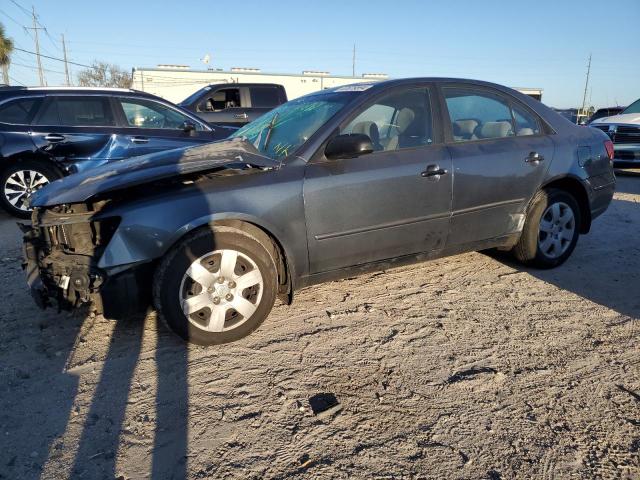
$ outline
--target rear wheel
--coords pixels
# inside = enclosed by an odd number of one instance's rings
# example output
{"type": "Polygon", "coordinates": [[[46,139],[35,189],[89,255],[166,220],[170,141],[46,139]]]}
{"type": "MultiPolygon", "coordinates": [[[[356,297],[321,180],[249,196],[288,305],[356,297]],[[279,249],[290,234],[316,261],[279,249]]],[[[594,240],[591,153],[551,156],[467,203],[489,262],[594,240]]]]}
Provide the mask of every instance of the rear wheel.
{"type": "Polygon", "coordinates": [[[272,254],[273,248],[247,232],[229,227],[215,227],[198,231],[178,243],[167,255],[160,265],[154,286],[154,303],[161,317],[170,328],[185,340],[202,345],[222,344],[234,341],[250,334],[266,319],[274,304],[277,291],[277,268],[272,254]]]}
{"type": "Polygon", "coordinates": [[[578,203],[572,195],[564,190],[555,189],[541,190],[533,200],[526,219],[522,235],[519,241],[513,249],[514,256],[523,263],[541,268],[551,268],[559,265],[568,259],[575,247],[578,239],[581,219],[578,203]]]}
{"type": "Polygon", "coordinates": [[[28,201],[34,192],[62,176],[56,168],[43,162],[29,160],[16,162],[4,168],[0,174],[0,203],[5,210],[15,217],[24,218],[29,218],[31,213],[31,209],[28,205],[28,201]]]}

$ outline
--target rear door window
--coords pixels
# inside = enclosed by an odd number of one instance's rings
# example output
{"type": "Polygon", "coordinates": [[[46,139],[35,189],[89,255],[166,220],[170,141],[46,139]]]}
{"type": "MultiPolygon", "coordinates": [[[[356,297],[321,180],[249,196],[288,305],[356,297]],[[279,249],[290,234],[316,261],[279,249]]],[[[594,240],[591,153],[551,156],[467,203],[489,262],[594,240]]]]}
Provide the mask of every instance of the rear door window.
{"type": "Polygon", "coordinates": [[[114,126],[115,122],[112,110],[108,98],[95,96],[87,97],[74,96],[72,97],[61,97],[53,98],[47,105],[37,121],[38,124],[43,125],[86,126],[94,126],[98,127],[107,126],[114,126]]]}
{"type": "Polygon", "coordinates": [[[454,141],[460,142],[484,139],[511,137],[514,133],[510,107],[506,99],[488,92],[471,88],[445,88],[444,90],[447,107],[449,113],[454,141]]]}
{"type": "Polygon", "coordinates": [[[33,97],[35,98],[25,98],[13,100],[0,105],[0,123],[4,123],[18,125],[28,125],[36,112],[38,107],[41,102],[41,98],[33,97]]]}
{"type": "Polygon", "coordinates": [[[275,87],[265,86],[250,87],[251,103],[252,108],[273,108],[279,105],[279,89],[275,87]]]}
{"type": "Polygon", "coordinates": [[[151,100],[131,98],[118,98],[128,126],[146,129],[178,129],[183,130],[185,122],[193,123],[198,131],[204,130],[202,125],[195,122],[185,115],[165,105],[151,100]]]}

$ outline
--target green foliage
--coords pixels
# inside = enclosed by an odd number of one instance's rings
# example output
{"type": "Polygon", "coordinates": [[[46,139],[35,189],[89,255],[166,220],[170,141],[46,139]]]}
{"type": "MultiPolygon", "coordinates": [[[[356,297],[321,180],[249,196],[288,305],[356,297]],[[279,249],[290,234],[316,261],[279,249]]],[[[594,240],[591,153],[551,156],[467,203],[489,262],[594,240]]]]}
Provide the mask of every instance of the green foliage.
{"type": "Polygon", "coordinates": [[[10,57],[14,49],[14,45],[12,40],[6,36],[4,26],[0,23],[0,66],[8,65],[10,62],[10,57]]]}

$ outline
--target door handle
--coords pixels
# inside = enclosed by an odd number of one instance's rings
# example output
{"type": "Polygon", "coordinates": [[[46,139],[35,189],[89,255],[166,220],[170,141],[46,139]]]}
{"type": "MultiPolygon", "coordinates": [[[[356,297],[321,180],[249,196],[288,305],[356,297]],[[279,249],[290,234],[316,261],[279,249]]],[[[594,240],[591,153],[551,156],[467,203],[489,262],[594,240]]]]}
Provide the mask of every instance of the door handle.
{"type": "Polygon", "coordinates": [[[425,171],[421,172],[421,176],[424,177],[436,177],[437,180],[441,175],[447,174],[449,172],[445,169],[441,168],[437,165],[429,165],[425,171]]]}
{"type": "Polygon", "coordinates": [[[43,138],[47,141],[51,143],[56,143],[61,142],[65,140],[65,136],[58,134],[48,134],[43,138]]]}
{"type": "Polygon", "coordinates": [[[530,154],[525,158],[525,162],[534,164],[538,164],[539,162],[544,161],[544,156],[536,152],[530,152],[530,154]]]}
{"type": "Polygon", "coordinates": [[[149,142],[149,140],[147,137],[139,136],[133,136],[131,139],[132,142],[138,144],[145,144],[149,142]]]}
{"type": "Polygon", "coordinates": [[[233,117],[237,119],[247,119],[248,117],[249,116],[245,113],[240,113],[242,114],[234,114],[233,117]]]}

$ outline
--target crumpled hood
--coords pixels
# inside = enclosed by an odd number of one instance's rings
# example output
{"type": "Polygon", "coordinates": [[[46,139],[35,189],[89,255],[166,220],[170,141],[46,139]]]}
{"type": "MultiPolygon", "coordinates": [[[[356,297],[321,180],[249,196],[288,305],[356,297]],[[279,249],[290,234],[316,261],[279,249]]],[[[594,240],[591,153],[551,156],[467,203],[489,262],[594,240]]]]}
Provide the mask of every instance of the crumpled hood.
{"type": "Polygon", "coordinates": [[[95,195],[111,191],[124,189],[166,178],[215,169],[229,164],[248,165],[266,168],[277,168],[281,163],[259,153],[250,143],[238,138],[192,147],[170,150],[113,162],[55,181],[34,193],[30,205],[36,207],[50,206],[71,203],[84,202],[95,195]]]}
{"type": "Polygon", "coordinates": [[[640,125],[640,113],[629,113],[627,114],[621,114],[597,119],[591,124],[612,124],[610,123],[619,124],[636,124],[640,125]]]}

